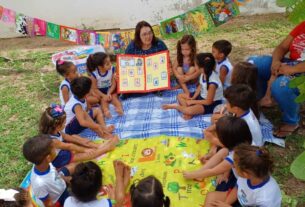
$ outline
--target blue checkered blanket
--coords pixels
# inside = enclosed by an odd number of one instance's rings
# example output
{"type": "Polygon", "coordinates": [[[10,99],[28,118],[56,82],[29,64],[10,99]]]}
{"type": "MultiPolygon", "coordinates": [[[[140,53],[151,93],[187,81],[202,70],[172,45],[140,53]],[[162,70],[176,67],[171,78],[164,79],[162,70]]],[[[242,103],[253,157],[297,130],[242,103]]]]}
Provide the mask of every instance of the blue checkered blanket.
{"type": "MultiPolygon", "coordinates": [[[[157,94],[149,94],[144,96],[126,99],[122,101],[124,112],[124,116],[118,116],[111,104],[110,109],[112,115],[111,119],[106,120],[107,125],[111,124],[115,125],[115,134],[118,134],[121,139],[138,138],[147,138],[161,135],[176,136],[184,136],[196,138],[203,138],[203,129],[207,128],[210,124],[210,119],[211,115],[199,115],[195,116],[190,120],[186,121],[181,117],[181,113],[176,110],[162,110],[161,105],[171,103],[176,103],[177,94],[183,92],[180,88],[179,90],[166,91],[162,92],[162,96],[158,96],[157,94]]],[[[266,142],[271,142],[284,147],[284,141],[273,137],[272,132],[273,125],[262,115],[260,119],[263,137],[266,142]]],[[[98,136],[92,131],[88,129],[83,131],[80,135],[88,138],[94,141],[98,136]]]]}

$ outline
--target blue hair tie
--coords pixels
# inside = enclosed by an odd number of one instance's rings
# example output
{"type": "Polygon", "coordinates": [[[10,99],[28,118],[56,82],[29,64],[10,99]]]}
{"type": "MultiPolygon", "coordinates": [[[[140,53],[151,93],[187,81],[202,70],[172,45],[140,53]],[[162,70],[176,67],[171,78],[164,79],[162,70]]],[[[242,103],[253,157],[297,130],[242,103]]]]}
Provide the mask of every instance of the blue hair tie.
{"type": "Polygon", "coordinates": [[[256,155],[258,156],[262,155],[262,150],[258,149],[257,151],[256,149],[256,155]]]}
{"type": "Polygon", "coordinates": [[[64,112],[63,108],[59,105],[55,104],[51,104],[50,107],[51,107],[50,114],[53,118],[57,118],[62,116],[64,113],[64,112]]]}

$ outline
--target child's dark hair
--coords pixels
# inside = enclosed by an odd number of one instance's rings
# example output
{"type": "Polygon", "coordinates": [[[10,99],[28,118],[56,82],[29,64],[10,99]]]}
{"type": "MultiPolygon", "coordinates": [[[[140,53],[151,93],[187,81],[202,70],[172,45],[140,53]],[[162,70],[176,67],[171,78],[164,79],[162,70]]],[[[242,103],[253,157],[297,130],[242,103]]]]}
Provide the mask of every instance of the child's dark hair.
{"type": "Polygon", "coordinates": [[[56,61],[56,71],[62,76],[64,76],[68,74],[68,69],[75,64],[71,63],[73,62],[68,61],[64,61],[59,59],[59,60],[56,61]]]}
{"type": "Polygon", "coordinates": [[[92,82],[90,78],[86,77],[79,77],[72,80],[71,85],[71,90],[74,95],[79,99],[81,99],[85,97],[90,91],[92,82]]]}
{"type": "Polygon", "coordinates": [[[229,41],[225,40],[219,40],[215,42],[214,42],[212,46],[214,48],[218,50],[219,52],[224,54],[226,58],[229,55],[232,49],[232,45],[229,41]]]}
{"type": "MultiPolygon", "coordinates": [[[[212,54],[210,53],[200,53],[196,55],[196,62],[199,67],[199,68],[203,68],[205,75],[206,73],[206,78],[207,78],[206,82],[209,83],[209,78],[212,73],[213,72],[215,68],[216,62],[212,54]]],[[[208,83],[207,86],[207,90],[209,86],[209,84],[208,83]]]]}
{"type": "Polygon", "coordinates": [[[177,58],[178,66],[182,67],[183,65],[183,58],[181,45],[183,44],[187,44],[189,45],[191,49],[190,58],[190,66],[194,66],[194,62],[196,54],[197,47],[196,46],[196,42],[195,38],[191,35],[184,35],[181,40],[180,39],[177,43],[177,58]]]}
{"type": "Polygon", "coordinates": [[[242,143],[246,143],[251,144],[252,142],[252,137],[248,124],[242,119],[237,117],[229,116],[224,116],[217,121],[216,126],[216,132],[220,142],[227,148],[230,150],[233,150],[233,148],[242,143]]]}
{"type": "Polygon", "coordinates": [[[9,201],[1,200],[0,198],[0,206],[3,207],[24,207],[28,206],[31,202],[31,199],[29,195],[29,192],[21,188],[16,188],[18,189],[13,189],[19,192],[14,195],[14,197],[15,201],[9,201]]]}
{"type": "Polygon", "coordinates": [[[133,184],[130,188],[131,198],[132,207],[169,207],[170,205],[170,201],[169,197],[165,196],[164,194],[162,185],[158,179],[153,176],[149,176],[139,181],[138,185],[133,184]]]}
{"type": "Polygon", "coordinates": [[[238,84],[228,87],[224,92],[224,96],[227,100],[231,107],[238,107],[245,111],[249,110],[250,108],[256,100],[256,98],[255,94],[249,86],[244,84],[238,84]]]}
{"type": "Polygon", "coordinates": [[[41,164],[44,159],[51,153],[52,145],[52,141],[49,135],[39,135],[28,139],[26,141],[23,145],[23,154],[26,159],[31,162],[37,165],[41,164]]]}
{"type": "Polygon", "coordinates": [[[86,63],[88,72],[91,73],[96,70],[98,66],[104,67],[103,66],[105,65],[105,61],[108,56],[109,58],[109,55],[103,52],[98,52],[93,54],[92,54],[87,58],[87,62],[86,63]]]}
{"type": "Polygon", "coordinates": [[[52,107],[45,108],[47,109],[42,113],[39,124],[39,132],[42,134],[50,134],[54,133],[57,127],[62,125],[65,122],[66,118],[66,114],[62,109],[62,113],[56,112],[59,113],[55,116],[53,112],[54,111],[54,107],[50,106],[52,107]]]}
{"type": "Polygon", "coordinates": [[[74,174],[72,175],[71,184],[71,189],[73,194],[77,199],[78,200],[82,202],[87,202],[92,201],[97,199],[96,197],[102,185],[102,172],[98,165],[92,161],[88,161],[90,162],[81,163],[76,166],[74,174]]]}
{"type": "Polygon", "coordinates": [[[266,148],[262,147],[253,146],[245,144],[241,144],[235,148],[234,151],[234,161],[240,170],[244,172],[250,172],[254,174],[257,178],[264,178],[272,173],[273,169],[273,161],[268,150],[266,148]]]}
{"type": "MultiPolygon", "coordinates": [[[[249,86],[255,94],[256,97],[257,87],[258,71],[256,66],[255,65],[248,62],[239,62],[234,66],[231,78],[231,83],[232,85],[239,84],[245,84],[249,86]]],[[[259,109],[258,102],[257,100],[252,103],[251,108],[256,117],[259,118],[259,109]]]]}

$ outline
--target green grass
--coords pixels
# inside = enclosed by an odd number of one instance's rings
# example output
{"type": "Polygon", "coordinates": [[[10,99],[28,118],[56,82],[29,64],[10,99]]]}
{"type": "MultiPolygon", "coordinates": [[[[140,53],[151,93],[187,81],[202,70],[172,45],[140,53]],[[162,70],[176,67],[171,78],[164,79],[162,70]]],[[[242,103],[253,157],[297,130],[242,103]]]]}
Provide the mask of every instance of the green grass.
{"type": "MultiPolygon", "coordinates": [[[[31,167],[22,156],[21,147],[25,139],[36,134],[38,121],[42,110],[52,102],[58,102],[58,87],[61,80],[54,70],[44,70],[55,67],[50,65],[51,59],[50,53],[44,52],[24,52],[15,50],[7,51],[7,56],[14,61],[10,61],[0,58],[0,115],[1,119],[0,130],[0,187],[3,188],[15,187],[19,185],[26,174],[31,167]]],[[[230,58],[235,62],[239,61],[252,54],[258,54],[265,53],[266,49],[270,52],[290,31],[293,25],[283,18],[255,20],[255,17],[251,17],[256,21],[248,21],[246,17],[238,19],[236,22],[226,24],[196,38],[197,39],[199,51],[211,51],[211,46],[214,41],[220,39],[227,39],[231,41],[234,47],[230,58]]],[[[290,172],[290,165],[297,155],[304,151],[303,144],[304,140],[304,136],[298,135],[293,135],[288,138],[286,143],[287,145],[286,149],[271,145],[267,146],[275,158],[275,170],[273,175],[280,184],[282,189],[290,198],[297,199],[300,206],[305,206],[305,183],[296,180],[290,172]]],[[[267,112],[267,117],[273,122],[278,124],[280,112],[276,109],[267,112]]],[[[175,48],[177,40],[165,40],[171,52],[173,59],[175,52],[175,48]]],[[[283,206],[294,206],[285,199],[288,202],[283,206]]]]}

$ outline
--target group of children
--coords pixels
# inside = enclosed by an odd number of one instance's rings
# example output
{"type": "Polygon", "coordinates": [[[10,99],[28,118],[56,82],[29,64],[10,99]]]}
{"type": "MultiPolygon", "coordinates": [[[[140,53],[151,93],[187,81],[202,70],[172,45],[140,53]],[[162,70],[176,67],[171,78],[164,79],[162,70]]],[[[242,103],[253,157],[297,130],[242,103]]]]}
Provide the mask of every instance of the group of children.
{"type": "MultiPolygon", "coordinates": [[[[172,70],[183,92],[177,96],[178,104],[163,104],[163,110],[176,109],[182,113],[184,119],[191,119],[194,115],[203,114],[213,114],[211,119],[212,125],[204,131],[204,137],[211,145],[209,153],[200,158],[203,167],[195,171],[183,171],[183,178],[201,180],[206,177],[217,176],[217,184],[216,192],[209,193],[206,198],[205,206],[261,206],[276,207],[280,206],[281,198],[280,190],[276,182],[271,176],[273,163],[268,152],[263,146],[263,140],[258,118],[258,111],[256,97],[256,82],[257,72],[255,66],[246,62],[240,62],[233,67],[228,58],[233,46],[226,40],[220,40],[215,42],[212,47],[212,53],[197,53],[196,41],[192,35],[185,35],[177,44],[177,57],[172,66],[172,70]],[[198,84],[196,90],[190,93],[188,84],[198,84]]],[[[115,69],[111,63],[109,55],[101,52],[88,56],[87,65],[89,77],[78,77],[74,63],[58,60],[56,66],[57,72],[65,78],[60,85],[60,95],[61,105],[53,104],[44,111],[41,117],[39,125],[39,135],[29,139],[23,144],[23,153],[25,158],[34,164],[31,175],[31,184],[33,193],[37,199],[41,200],[46,207],[55,206],[79,207],[110,206],[122,206],[126,199],[126,189],[130,181],[130,167],[117,159],[113,164],[116,179],[114,188],[109,186],[105,189],[110,199],[96,199],[102,188],[102,171],[93,161],[83,162],[88,160],[92,160],[114,149],[119,140],[119,136],[113,135],[114,125],[107,126],[104,117],[110,118],[109,104],[113,103],[119,116],[124,114],[122,105],[116,93],[116,84],[115,69]],[[79,136],[80,132],[88,127],[107,141],[102,144],[97,144],[79,136]],[[98,104],[102,107],[94,107],[98,104]]],[[[129,197],[132,207],[170,207],[170,198],[164,195],[162,184],[157,178],[150,176],[130,186],[129,197]]]]}

